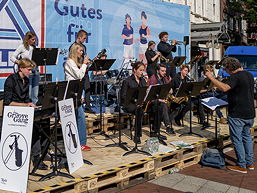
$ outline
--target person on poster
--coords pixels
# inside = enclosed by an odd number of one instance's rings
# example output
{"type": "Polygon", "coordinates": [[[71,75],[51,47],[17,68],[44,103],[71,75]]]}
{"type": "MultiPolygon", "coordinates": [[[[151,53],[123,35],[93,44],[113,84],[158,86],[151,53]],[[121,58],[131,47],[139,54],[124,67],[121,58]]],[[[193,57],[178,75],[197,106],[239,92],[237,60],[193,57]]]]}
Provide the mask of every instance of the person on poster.
{"type": "MultiPolygon", "coordinates": [[[[19,60],[18,65],[18,72],[9,76],[6,80],[4,86],[4,100],[3,102],[5,106],[21,106],[37,108],[37,106],[33,104],[29,96],[29,77],[32,73],[32,69],[36,67],[36,63],[27,58],[23,58],[19,60]]],[[[32,160],[34,166],[39,161],[41,152],[41,141],[40,143],[41,138],[39,126],[39,122],[35,121],[33,127],[31,150],[31,154],[32,160]]],[[[38,166],[38,169],[42,170],[46,170],[48,169],[47,165],[44,164],[42,160],[41,161],[38,166]]]]}
{"type": "Polygon", "coordinates": [[[125,40],[123,41],[124,49],[123,55],[124,59],[133,59],[134,57],[134,42],[133,35],[134,31],[131,25],[131,20],[132,20],[130,15],[128,14],[126,14],[125,17],[125,21],[126,23],[123,28],[122,32],[122,36],[121,37],[125,40]]]}
{"type": "Polygon", "coordinates": [[[223,60],[222,64],[227,73],[231,74],[230,75],[225,83],[218,80],[213,76],[211,72],[207,70],[205,74],[213,83],[219,89],[224,92],[227,92],[228,108],[228,121],[230,133],[231,140],[233,144],[237,159],[236,166],[227,166],[228,169],[234,171],[242,173],[247,173],[247,169],[250,170],[254,170],[253,159],[253,144],[250,129],[253,125],[255,116],[254,95],[254,78],[252,74],[247,71],[244,71],[243,68],[238,59],[232,57],[228,57],[223,60]]]}
{"type": "MultiPolygon", "coordinates": [[[[32,57],[33,50],[36,46],[36,35],[34,32],[28,31],[25,35],[23,39],[23,43],[20,45],[18,47],[14,52],[10,58],[12,62],[18,65],[19,65],[20,61],[20,58],[27,58],[31,59],[32,57]]],[[[38,67],[32,69],[32,72],[29,77],[29,96],[31,99],[33,104],[36,104],[38,100],[39,82],[40,76],[38,67]]]]}
{"type": "MultiPolygon", "coordinates": [[[[64,65],[65,79],[67,80],[71,80],[82,79],[85,75],[89,62],[89,59],[86,55],[83,62],[80,61],[84,50],[84,47],[79,43],[73,43],[73,45],[71,46],[68,58],[65,64],[64,65]]],[[[86,145],[86,127],[85,116],[84,111],[82,105],[76,110],[76,117],[78,130],[81,148],[81,150],[82,150],[88,151],[92,149],[90,147],[86,145]]]]}
{"type": "Polygon", "coordinates": [[[141,24],[139,31],[140,38],[139,53],[139,61],[143,61],[144,65],[146,62],[146,60],[145,53],[147,49],[148,45],[147,44],[148,41],[146,40],[150,38],[150,30],[149,26],[146,25],[147,21],[147,16],[145,12],[143,10],[141,13],[142,26],[141,24]]]}

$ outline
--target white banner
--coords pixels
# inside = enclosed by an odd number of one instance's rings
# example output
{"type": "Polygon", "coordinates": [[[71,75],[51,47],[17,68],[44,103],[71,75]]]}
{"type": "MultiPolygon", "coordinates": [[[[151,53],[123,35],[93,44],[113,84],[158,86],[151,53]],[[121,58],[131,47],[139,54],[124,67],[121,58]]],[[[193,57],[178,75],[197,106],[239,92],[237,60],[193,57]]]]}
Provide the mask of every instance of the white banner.
{"type": "Polygon", "coordinates": [[[77,124],[75,114],[73,99],[69,99],[61,101],[58,102],[61,122],[64,141],[67,159],[69,168],[69,172],[72,173],[76,171],[78,169],[84,164],[81,150],[78,132],[77,128],[77,124]]]}
{"type": "Polygon", "coordinates": [[[3,120],[2,133],[0,145],[0,189],[5,190],[24,193],[26,192],[27,186],[29,168],[31,147],[32,132],[34,115],[34,108],[28,107],[6,106],[4,109],[3,120]]]}

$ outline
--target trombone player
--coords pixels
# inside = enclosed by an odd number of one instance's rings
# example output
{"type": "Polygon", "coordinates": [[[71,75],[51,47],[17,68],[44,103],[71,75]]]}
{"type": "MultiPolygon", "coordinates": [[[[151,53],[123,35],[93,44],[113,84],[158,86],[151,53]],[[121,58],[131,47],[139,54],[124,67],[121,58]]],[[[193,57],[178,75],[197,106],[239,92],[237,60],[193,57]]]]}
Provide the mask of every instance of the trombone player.
{"type": "Polygon", "coordinates": [[[168,58],[171,61],[173,59],[172,52],[176,52],[177,49],[176,44],[177,46],[177,41],[175,40],[171,40],[171,44],[167,43],[169,41],[168,36],[168,32],[161,32],[159,35],[160,42],[159,43],[157,46],[157,50],[160,52],[163,57],[162,58],[166,57],[166,60],[161,59],[161,63],[166,63],[167,71],[167,75],[170,75],[171,78],[174,78],[176,74],[176,68],[175,66],[171,67],[170,64],[172,63],[168,62],[167,61],[168,58]]]}

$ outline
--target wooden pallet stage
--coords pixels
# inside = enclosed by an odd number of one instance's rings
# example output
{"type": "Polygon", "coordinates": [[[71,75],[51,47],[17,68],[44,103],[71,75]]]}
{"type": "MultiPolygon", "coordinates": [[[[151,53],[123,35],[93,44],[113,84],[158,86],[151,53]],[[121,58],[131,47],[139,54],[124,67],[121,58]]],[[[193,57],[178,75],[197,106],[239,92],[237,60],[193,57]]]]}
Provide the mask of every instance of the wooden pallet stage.
{"type": "MultiPolygon", "coordinates": [[[[93,163],[93,166],[85,165],[72,174],[76,179],[70,179],[57,176],[57,177],[42,182],[38,182],[39,177],[29,176],[28,187],[28,192],[45,192],[49,193],[66,192],[83,192],[94,193],[99,191],[104,192],[116,192],[139,183],[170,173],[172,169],[177,168],[182,169],[198,163],[204,149],[213,145],[212,139],[215,137],[213,126],[205,130],[201,130],[195,118],[193,120],[193,131],[202,135],[205,138],[201,138],[193,136],[187,136],[179,137],[179,134],[188,132],[189,128],[186,116],[184,123],[185,125],[183,128],[174,126],[177,136],[168,136],[167,143],[174,141],[184,141],[193,144],[194,148],[178,150],[172,152],[156,154],[150,157],[140,154],[134,154],[126,156],[122,156],[125,152],[124,150],[118,147],[106,147],[104,146],[118,141],[118,132],[115,133],[107,129],[106,131],[108,135],[112,137],[112,140],[104,138],[105,137],[94,132],[89,132],[88,139],[88,144],[92,149],[91,151],[83,152],[83,157],[93,163]]],[[[223,125],[219,124],[221,138],[223,138],[222,142],[224,147],[231,143],[228,134],[228,125],[223,125]]],[[[127,143],[128,148],[133,149],[134,145],[130,138],[130,133],[129,129],[122,129],[122,141],[127,143]]],[[[143,135],[141,139],[142,143],[139,147],[140,149],[143,145],[145,140],[149,138],[149,127],[143,127],[143,135]]],[[[110,115],[103,118],[109,123],[117,124],[118,117],[115,115],[110,115]]],[[[93,123],[93,120],[97,122],[97,118],[92,115],[87,118],[89,124],[97,125],[99,123],[93,123]],[[92,123],[90,123],[89,119],[92,119],[92,123]]],[[[252,129],[253,136],[257,136],[257,127],[252,129]]],[[[45,174],[50,172],[50,170],[46,171],[40,171],[39,174],[45,174]]],[[[164,129],[162,129],[162,134],[166,135],[164,129]]],[[[210,121],[211,125],[214,125],[214,121],[210,121]]],[[[66,173],[68,172],[65,169],[61,170],[66,173]]],[[[45,163],[49,165],[51,164],[46,161],[45,163]]],[[[89,126],[87,129],[90,130],[89,126]]]]}

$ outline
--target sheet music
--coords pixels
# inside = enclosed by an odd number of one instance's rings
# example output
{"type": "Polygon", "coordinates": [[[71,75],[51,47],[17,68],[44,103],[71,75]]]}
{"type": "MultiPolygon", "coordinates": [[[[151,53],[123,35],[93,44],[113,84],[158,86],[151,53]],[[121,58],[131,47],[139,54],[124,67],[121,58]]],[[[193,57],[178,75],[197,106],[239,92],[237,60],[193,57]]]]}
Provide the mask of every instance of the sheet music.
{"type": "Polygon", "coordinates": [[[228,104],[226,101],[219,99],[215,97],[211,97],[207,98],[201,99],[201,103],[208,108],[212,110],[215,110],[217,107],[229,105],[228,104]]]}

